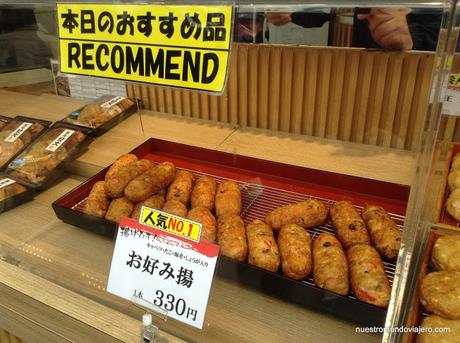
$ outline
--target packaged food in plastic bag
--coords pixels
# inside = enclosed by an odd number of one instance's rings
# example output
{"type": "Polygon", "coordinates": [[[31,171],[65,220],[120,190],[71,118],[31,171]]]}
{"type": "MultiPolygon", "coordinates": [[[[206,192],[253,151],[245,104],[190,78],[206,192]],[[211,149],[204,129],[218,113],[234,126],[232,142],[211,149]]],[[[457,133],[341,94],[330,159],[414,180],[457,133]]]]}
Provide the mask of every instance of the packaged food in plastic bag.
{"type": "Polygon", "coordinates": [[[64,123],[56,123],[28,148],[8,165],[7,174],[29,184],[33,187],[46,187],[57,175],[60,168],[65,162],[71,160],[79,153],[86,148],[91,138],[91,131],[86,129],[64,123]]]}
{"type": "Polygon", "coordinates": [[[28,146],[48,128],[52,122],[19,116],[13,119],[2,128],[0,132],[0,169],[6,167],[8,163],[28,146]]]}

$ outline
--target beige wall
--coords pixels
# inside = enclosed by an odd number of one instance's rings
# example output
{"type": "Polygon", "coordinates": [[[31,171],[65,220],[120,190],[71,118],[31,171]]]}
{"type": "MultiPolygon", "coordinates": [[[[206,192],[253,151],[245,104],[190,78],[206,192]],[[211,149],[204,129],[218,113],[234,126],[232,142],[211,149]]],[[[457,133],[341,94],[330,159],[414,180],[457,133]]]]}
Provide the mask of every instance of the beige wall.
{"type": "MultiPolygon", "coordinates": [[[[429,52],[387,52],[350,48],[234,44],[226,91],[220,96],[183,90],[139,85],[129,85],[129,94],[142,99],[143,108],[184,116],[235,124],[244,127],[253,127],[408,150],[415,149],[423,124],[423,117],[426,110],[434,58],[434,54],[429,52]]],[[[452,139],[459,136],[456,119],[451,119],[447,124],[446,134],[453,130],[452,139]]]]}

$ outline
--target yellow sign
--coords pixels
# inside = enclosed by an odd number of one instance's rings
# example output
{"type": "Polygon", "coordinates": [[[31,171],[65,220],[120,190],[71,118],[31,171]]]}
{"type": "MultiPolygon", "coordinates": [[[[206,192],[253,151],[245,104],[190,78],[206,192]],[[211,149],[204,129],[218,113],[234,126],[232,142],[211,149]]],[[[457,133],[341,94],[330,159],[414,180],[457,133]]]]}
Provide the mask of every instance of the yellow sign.
{"type": "Polygon", "coordinates": [[[233,6],[195,6],[185,5],[171,6],[139,4],[89,4],[59,3],[57,6],[60,43],[60,68],[62,73],[94,76],[115,79],[216,92],[222,92],[225,85],[232,31],[233,6]]]}
{"type": "Polygon", "coordinates": [[[449,88],[453,87],[458,88],[460,87],[460,74],[456,74],[452,73],[449,77],[449,88]]]}
{"type": "Polygon", "coordinates": [[[198,242],[200,239],[202,224],[164,212],[146,207],[142,207],[139,223],[158,229],[166,231],[175,235],[181,236],[194,241],[198,242]]]}

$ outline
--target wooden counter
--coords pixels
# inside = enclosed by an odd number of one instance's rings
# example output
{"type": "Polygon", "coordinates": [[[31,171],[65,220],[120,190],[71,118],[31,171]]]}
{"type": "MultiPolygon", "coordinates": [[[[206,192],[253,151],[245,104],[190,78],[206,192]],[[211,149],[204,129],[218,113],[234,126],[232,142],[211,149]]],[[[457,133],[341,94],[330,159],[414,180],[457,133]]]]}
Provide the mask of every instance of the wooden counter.
{"type": "MultiPolygon", "coordinates": [[[[0,306],[0,327],[29,342],[58,342],[71,340],[84,342],[89,336],[102,342],[136,341],[139,334],[141,309],[105,291],[113,246],[112,240],[63,223],[57,219],[50,205],[55,200],[110,163],[119,155],[126,152],[151,137],[293,164],[410,185],[415,158],[409,152],[315,139],[311,140],[303,136],[279,135],[265,131],[250,130],[145,111],[141,111],[140,115],[134,115],[92,143],[87,151],[68,168],[68,172],[54,186],[37,196],[33,201],[0,215],[0,261],[0,292],[2,299],[0,306]]],[[[181,340],[203,342],[379,342],[381,336],[355,333],[355,324],[285,302],[229,281],[215,277],[203,330],[199,331],[170,319],[165,323],[159,323],[165,341],[181,340]]],[[[10,115],[19,114],[45,119],[58,120],[79,106],[81,101],[53,96],[36,96],[0,91],[0,114],[10,115]]]]}

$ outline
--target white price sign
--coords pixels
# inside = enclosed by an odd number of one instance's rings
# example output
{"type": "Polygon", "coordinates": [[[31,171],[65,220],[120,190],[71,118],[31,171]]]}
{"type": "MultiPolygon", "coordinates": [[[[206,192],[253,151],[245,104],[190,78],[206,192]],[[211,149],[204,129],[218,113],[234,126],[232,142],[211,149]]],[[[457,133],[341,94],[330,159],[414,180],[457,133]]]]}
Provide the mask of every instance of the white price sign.
{"type": "Polygon", "coordinates": [[[20,136],[32,126],[32,123],[26,122],[24,122],[19,126],[7,137],[6,137],[4,141],[7,142],[12,143],[16,141],[20,136]]]}
{"type": "Polygon", "coordinates": [[[15,181],[9,178],[4,178],[0,179],[0,189],[4,188],[10,185],[15,183],[15,181]]]}
{"type": "Polygon", "coordinates": [[[123,218],[119,225],[112,261],[107,288],[109,292],[129,300],[135,295],[144,299],[168,311],[168,316],[195,327],[202,328],[219,250],[219,246],[202,241],[196,242],[173,235],[165,231],[142,225],[133,219],[123,218]]]}
{"type": "Polygon", "coordinates": [[[101,107],[106,110],[115,105],[124,100],[126,98],[119,96],[118,96],[108,100],[108,101],[101,104],[101,107]]]}
{"type": "Polygon", "coordinates": [[[50,143],[46,149],[48,151],[54,152],[68,140],[72,135],[75,131],[70,129],[65,129],[54,141],[50,143]]]}

